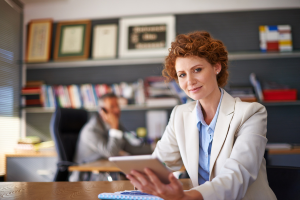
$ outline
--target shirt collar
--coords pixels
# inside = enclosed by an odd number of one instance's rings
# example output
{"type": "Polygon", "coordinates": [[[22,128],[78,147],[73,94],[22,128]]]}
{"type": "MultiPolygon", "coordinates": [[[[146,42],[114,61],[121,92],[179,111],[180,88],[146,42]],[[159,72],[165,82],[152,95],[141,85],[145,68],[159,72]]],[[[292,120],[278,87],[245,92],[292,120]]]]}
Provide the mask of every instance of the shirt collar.
{"type": "Polygon", "coordinates": [[[215,114],[213,119],[209,125],[207,125],[204,119],[201,107],[200,101],[198,100],[196,104],[196,114],[197,124],[199,124],[199,122],[205,127],[208,129],[210,128],[214,133],[214,131],[217,120],[218,115],[221,103],[223,95],[223,93],[224,93],[222,89],[220,89],[221,93],[220,101],[219,102],[216,113],[215,114]]]}

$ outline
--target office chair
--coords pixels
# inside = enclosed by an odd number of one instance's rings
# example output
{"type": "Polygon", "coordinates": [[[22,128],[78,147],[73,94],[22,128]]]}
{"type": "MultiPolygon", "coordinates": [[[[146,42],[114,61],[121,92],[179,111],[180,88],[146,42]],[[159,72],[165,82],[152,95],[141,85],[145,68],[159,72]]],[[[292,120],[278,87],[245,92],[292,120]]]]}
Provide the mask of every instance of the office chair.
{"type": "Polygon", "coordinates": [[[300,167],[296,167],[274,166],[267,166],[267,175],[269,183],[270,188],[272,189],[276,196],[278,200],[287,200],[300,199],[300,167]]]}
{"type": "Polygon", "coordinates": [[[68,175],[69,177],[68,168],[69,166],[74,165],[73,160],[75,153],[77,142],[79,135],[81,129],[88,120],[88,114],[86,110],[80,109],[56,108],[56,110],[52,117],[50,125],[50,129],[52,137],[55,143],[56,151],[57,151],[59,160],[57,164],[57,170],[53,181],[68,181],[68,175]]]}

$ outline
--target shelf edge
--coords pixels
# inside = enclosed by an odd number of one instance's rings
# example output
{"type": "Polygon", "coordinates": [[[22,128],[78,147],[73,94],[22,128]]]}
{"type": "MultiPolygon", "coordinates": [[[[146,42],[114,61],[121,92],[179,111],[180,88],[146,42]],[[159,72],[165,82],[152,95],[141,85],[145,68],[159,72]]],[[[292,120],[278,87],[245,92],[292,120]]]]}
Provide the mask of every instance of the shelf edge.
{"type": "MultiPolygon", "coordinates": [[[[172,109],[175,107],[173,106],[158,106],[154,107],[142,106],[135,106],[129,105],[131,106],[121,107],[121,111],[128,111],[151,110],[163,110],[172,109]]],[[[21,108],[27,112],[25,113],[54,113],[55,109],[53,108],[46,108],[42,107],[38,108],[39,107],[35,107],[31,108],[21,108]]],[[[96,112],[98,110],[95,106],[95,108],[84,108],[89,112],[96,112]]]]}

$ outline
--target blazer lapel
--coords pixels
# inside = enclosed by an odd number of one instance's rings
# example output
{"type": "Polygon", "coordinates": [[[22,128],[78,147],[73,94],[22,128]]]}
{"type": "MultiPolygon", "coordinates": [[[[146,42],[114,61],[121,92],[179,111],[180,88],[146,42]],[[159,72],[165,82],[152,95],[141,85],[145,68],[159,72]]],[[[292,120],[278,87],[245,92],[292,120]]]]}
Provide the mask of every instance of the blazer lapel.
{"type": "MultiPolygon", "coordinates": [[[[213,169],[216,160],[219,154],[227,135],[229,128],[230,123],[232,119],[234,110],[235,103],[235,99],[228,94],[224,89],[223,92],[224,90],[223,98],[221,104],[217,121],[214,133],[213,142],[211,151],[210,166],[210,175],[213,169]]],[[[211,176],[210,176],[210,180],[211,180],[211,176]]]]}
{"type": "Polygon", "coordinates": [[[197,128],[196,113],[195,114],[196,110],[195,104],[191,104],[188,111],[183,112],[184,118],[184,122],[185,138],[186,138],[185,142],[186,152],[186,156],[188,164],[188,171],[194,186],[198,185],[198,171],[199,151],[199,132],[197,128]]]}

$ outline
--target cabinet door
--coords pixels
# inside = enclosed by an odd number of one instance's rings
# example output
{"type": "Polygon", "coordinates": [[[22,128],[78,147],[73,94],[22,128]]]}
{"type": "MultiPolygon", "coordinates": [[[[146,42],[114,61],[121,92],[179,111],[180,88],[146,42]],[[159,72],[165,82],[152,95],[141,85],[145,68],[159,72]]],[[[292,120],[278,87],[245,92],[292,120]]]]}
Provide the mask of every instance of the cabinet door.
{"type": "Polygon", "coordinates": [[[54,175],[56,171],[56,165],[58,158],[56,157],[7,157],[6,161],[7,163],[7,172],[6,181],[21,182],[49,182],[53,181],[54,175]]]}

